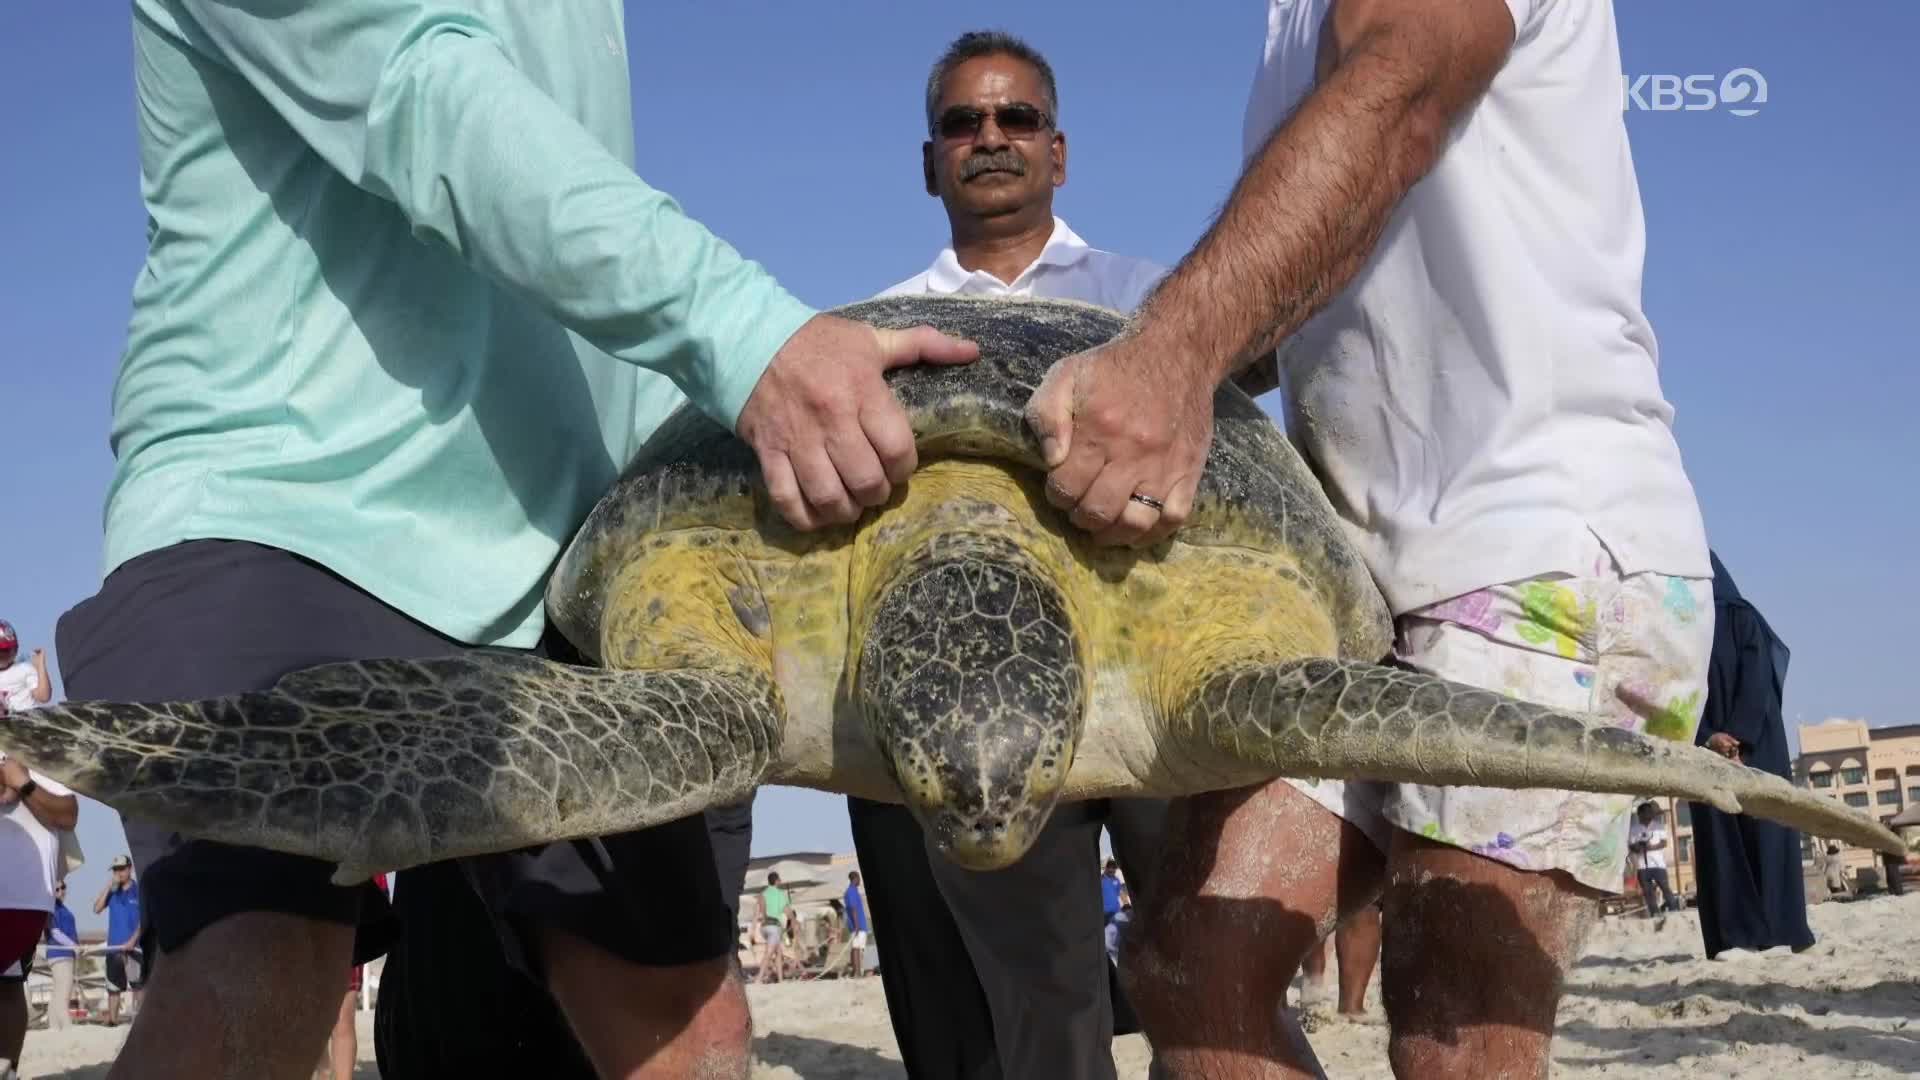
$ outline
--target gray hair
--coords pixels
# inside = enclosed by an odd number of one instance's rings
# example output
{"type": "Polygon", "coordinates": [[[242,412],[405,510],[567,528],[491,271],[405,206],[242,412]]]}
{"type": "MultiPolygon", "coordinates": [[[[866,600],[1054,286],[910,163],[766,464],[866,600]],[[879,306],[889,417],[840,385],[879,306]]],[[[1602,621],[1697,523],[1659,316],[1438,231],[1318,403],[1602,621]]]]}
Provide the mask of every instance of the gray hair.
{"type": "Polygon", "coordinates": [[[980,57],[1001,55],[1010,56],[1031,66],[1037,71],[1045,88],[1046,100],[1043,106],[1051,120],[1058,123],[1058,96],[1054,75],[1050,65],[1041,53],[1019,38],[1001,31],[970,31],[955,39],[933,66],[927,82],[925,106],[927,127],[930,132],[936,123],[935,113],[945,80],[961,63],[980,57]]]}

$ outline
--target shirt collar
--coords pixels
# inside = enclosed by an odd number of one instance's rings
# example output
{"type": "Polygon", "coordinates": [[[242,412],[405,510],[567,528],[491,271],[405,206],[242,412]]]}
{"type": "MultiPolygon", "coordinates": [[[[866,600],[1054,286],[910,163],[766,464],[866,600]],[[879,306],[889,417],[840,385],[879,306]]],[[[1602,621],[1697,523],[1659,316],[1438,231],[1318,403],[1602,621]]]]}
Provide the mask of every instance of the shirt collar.
{"type": "Polygon", "coordinates": [[[952,245],[943,248],[928,271],[928,285],[933,291],[952,292],[963,290],[971,281],[986,287],[994,284],[1007,289],[1016,288],[1043,266],[1064,267],[1073,265],[1084,259],[1091,248],[1056,214],[1049,238],[1034,262],[1013,282],[1002,282],[986,271],[969,271],[960,265],[952,245]]]}

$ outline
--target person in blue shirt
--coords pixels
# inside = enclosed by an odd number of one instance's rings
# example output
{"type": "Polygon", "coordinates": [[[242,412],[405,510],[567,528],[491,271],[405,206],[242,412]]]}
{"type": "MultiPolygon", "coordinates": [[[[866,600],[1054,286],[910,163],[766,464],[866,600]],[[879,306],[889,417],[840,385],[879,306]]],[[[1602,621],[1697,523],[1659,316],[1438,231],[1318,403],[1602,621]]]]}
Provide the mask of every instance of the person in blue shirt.
{"type": "Polygon", "coordinates": [[[1103,921],[1110,923],[1121,910],[1124,886],[1119,877],[1119,866],[1116,859],[1108,858],[1105,862],[1101,879],[1103,914],[1103,921]]]}
{"type": "Polygon", "coordinates": [[[867,944],[869,930],[866,907],[859,871],[850,871],[848,877],[849,883],[842,898],[851,949],[851,977],[862,977],[866,975],[864,964],[864,951],[867,944]]]}
{"type": "MultiPolygon", "coordinates": [[[[133,0],[131,52],[148,254],[134,281],[127,340],[113,387],[102,584],[60,619],[55,650],[72,700],[207,700],[267,689],[289,672],[331,661],[439,656],[487,646],[564,659],[575,655],[545,624],[541,586],[564,543],[662,419],[685,402],[734,433],[757,455],[767,506],[796,531],[847,522],[886,500],[917,464],[910,425],[883,372],[916,361],[968,363],[978,348],[925,327],[883,331],[815,311],[639,177],[623,4],[610,0],[544,4],[481,0],[133,0]]],[[[627,1078],[746,1074],[750,1023],[703,820],[699,815],[653,829],[491,855],[462,862],[510,964],[551,995],[599,1073],[627,1078]]],[[[372,883],[342,888],[321,861],[179,837],[129,817],[125,830],[142,874],[150,984],[113,1076],[302,1078],[331,1026],[351,968],[384,954],[398,931],[387,899],[372,883]]],[[[179,763],[219,787],[217,760],[179,763]]]]}
{"type": "Polygon", "coordinates": [[[115,857],[110,866],[110,879],[94,902],[94,914],[106,913],[108,922],[104,962],[106,978],[109,984],[107,1026],[116,1026],[119,1022],[121,994],[130,994],[130,1011],[137,1013],[145,966],[141,940],[142,927],[139,884],[133,876],[131,859],[123,853],[115,857]]]}
{"type": "Polygon", "coordinates": [[[78,944],[77,921],[72,911],[65,903],[68,888],[63,880],[54,885],[54,906],[45,935],[45,954],[49,967],[51,986],[48,1013],[49,1029],[60,1030],[70,1026],[74,967],[76,955],[74,947],[78,944]]]}

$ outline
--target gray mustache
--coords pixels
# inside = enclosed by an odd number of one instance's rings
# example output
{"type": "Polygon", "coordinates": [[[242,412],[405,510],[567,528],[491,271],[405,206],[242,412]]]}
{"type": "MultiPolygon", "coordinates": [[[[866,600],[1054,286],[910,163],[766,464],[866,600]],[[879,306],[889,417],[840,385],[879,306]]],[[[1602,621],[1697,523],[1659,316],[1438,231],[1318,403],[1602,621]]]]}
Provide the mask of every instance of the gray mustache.
{"type": "Polygon", "coordinates": [[[1004,171],[1019,175],[1025,175],[1026,167],[1024,159],[1011,149],[974,155],[964,160],[960,172],[960,177],[964,182],[986,171],[1004,171]]]}

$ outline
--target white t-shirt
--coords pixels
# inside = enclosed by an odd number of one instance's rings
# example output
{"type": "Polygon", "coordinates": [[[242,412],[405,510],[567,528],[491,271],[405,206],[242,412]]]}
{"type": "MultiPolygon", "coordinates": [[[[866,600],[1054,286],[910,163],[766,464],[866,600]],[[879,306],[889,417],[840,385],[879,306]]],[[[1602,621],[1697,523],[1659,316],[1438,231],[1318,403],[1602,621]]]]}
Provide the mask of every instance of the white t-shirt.
{"type": "MultiPolygon", "coordinates": [[[[44,827],[25,804],[15,801],[0,817],[0,909],[52,911],[59,849],[58,836],[44,827]]],[[[55,781],[29,769],[29,776],[46,792],[56,795],[71,794],[70,790],[55,781]]]]}
{"type": "MultiPolygon", "coordinates": [[[[1667,841],[1667,834],[1663,825],[1657,821],[1649,825],[1635,819],[1630,824],[1628,838],[1630,844],[1643,841],[1654,843],[1667,841]]],[[[1667,856],[1669,847],[1661,847],[1655,850],[1644,851],[1637,854],[1637,869],[1665,869],[1668,865],[1667,856]]]]}
{"type": "Polygon", "coordinates": [[[25,661],[17,661],[0,670],[0,701],[5,703],[8,711],[15,712],[25,711],[40,704],[32,696],[39,683],[39,677],[33,665],[25,661]]]}
{"type": "Polygon", "coordinates": [[[887,289],[880,296],[924,293],[1003,296],[1015,295],[1074,300],[1101,305],[1123,313],[1131,313],[1167,270],[1149,261],[1091,247],[1057,215],[1048,241],[1036,260],[1012,282],[1003,282],[985,270],[968,271],[961,266],[951,245],[943,249],[928,269],[887,289]]]}
{"type": "MultiPolygon", "coordinates": [[[[1658,383],[1656,339],[1641,308],[1644,220],[1623,115],[1622,67],[1610,0],[1507,0],[1518,32],[1510,55],[1483,98],[1462,115],[1439,161],[1394,211],[1372,255],[1341,294],[1280,347],[1280,364],[1288,430],[1319,475],[1397,614],[1484,587],[1554,572],[1591,576],[1591,531],[1625,571],[1711,577],[1702,517],[1671,429],[1672,411],[1658,383]]],[[[1267,37],[1245,115],[1244,153],[1250,159],[1314,84],[1319,33],[1331,0],[1269,0],[1267,37]]]]}

